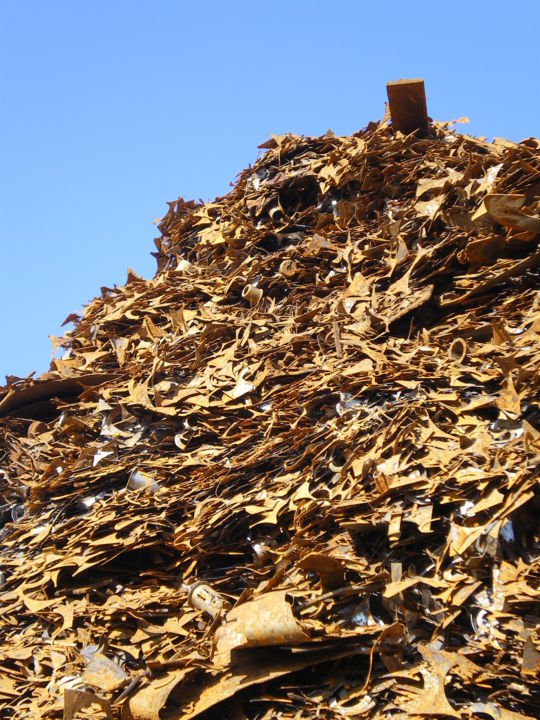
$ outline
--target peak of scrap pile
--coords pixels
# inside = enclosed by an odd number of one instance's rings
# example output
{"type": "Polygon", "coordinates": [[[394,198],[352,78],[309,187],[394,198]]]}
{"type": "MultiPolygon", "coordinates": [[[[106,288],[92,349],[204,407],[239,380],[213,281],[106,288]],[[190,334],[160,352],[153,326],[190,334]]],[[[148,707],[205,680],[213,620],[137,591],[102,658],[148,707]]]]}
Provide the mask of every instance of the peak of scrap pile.
{"type": "Polygon", "coordinates": [[[394,131],[387,118],[347,137],[275,136],[262,145],[258,160],[240,174],[230,194],[209,203],[172,201],[158,228],[156,277],[146,281],[129,272],[125,286],[102,289],[57,343],[63,353],[42,377],[10,378],[1,392],[0,713],[5,718],[251,718],[480,718],[510,720],[540,717],[539,511],[540,142],[487,141],[455,132],[450,124],[432,123],[426,133],[394,131]]]}

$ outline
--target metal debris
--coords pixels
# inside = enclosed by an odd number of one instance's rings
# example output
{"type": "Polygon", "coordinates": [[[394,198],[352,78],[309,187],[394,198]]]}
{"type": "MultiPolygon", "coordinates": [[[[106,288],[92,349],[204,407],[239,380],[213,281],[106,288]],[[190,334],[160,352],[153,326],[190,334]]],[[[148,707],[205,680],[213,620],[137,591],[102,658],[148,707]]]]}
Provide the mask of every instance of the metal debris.
{"type": "Polygon", "coordinates": [[[539,718],[539,480],[540,424],[538,370],[540,366],[539,239],[540,141],[487,141],[455,133],[449,124],[433,123],[421,134],[401,134],[385,119],[349,137],[271,137],[254,166],[242,172],[230,194],[211,203],[170,202],[156,244],[157,275],[146,281],[129,271],[125,286],[102,289],[64,338],[53,341],[64,353],[41,378],[11,378],[1,392],[0,704],[5,718],[76,718],[86,705],[108,717],[142,720],[162,718],[391,718],[440,717],[539,718]],[[91,644],[97,653],[89,665],[81,652],[91,644]]]}

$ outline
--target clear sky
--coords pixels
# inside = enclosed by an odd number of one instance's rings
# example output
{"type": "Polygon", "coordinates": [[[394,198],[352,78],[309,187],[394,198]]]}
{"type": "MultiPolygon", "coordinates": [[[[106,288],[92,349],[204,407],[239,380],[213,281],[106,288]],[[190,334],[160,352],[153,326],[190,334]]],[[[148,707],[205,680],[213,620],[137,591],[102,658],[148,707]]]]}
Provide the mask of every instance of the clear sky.
{"type": "Polygon", "coordinates": [[[0,74],[2,109],[0,116],[0,215],[1,229],[0,302],[1,314],[0,385],[6,373],[22,376],[47,370],[51,355],[48,334],[59,335],[62,320],[97,294],[101,285],[123,284],[128,266],[147,278],[155,272],[152,220],[166,212],[166,201],[178,197],[211,199],[226,192],[239,171],[257,158],[257,145],[274,133],[322,134],[330,127],[336,134],[348,134],[383,116],[386,81],[406,77],[425,77],[429,115],[443,121],[466,115],[471,121],[466,133],[517,140],[540,135],[540,63],[539,58],[540,0],[457,0],[453,2],[332,0],[0,0],[0,74]]]}

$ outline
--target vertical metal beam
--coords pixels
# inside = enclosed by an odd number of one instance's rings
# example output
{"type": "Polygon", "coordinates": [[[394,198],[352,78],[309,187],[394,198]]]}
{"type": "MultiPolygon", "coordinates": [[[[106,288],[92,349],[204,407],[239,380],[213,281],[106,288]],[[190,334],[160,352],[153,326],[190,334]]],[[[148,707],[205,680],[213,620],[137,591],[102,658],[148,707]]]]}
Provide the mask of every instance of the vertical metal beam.
{"type": "Polygon", "coordinates": [[[420,130],[428,131],[428,121],[426,99],[423,79],[403,79],[390,82],[386,84],[391,117],[391,121],[394,131],[400,131],[407,134],[420,130]]]}

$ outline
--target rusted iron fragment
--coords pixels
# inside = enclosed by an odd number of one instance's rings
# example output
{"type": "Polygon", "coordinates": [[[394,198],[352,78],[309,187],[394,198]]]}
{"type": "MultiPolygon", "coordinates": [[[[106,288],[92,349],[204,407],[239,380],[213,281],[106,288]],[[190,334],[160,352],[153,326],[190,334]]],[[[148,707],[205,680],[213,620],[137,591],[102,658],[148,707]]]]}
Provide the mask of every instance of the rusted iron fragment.
{"type": "Polygon", "coordinates": [[[403,79],[395,81],[388,82],[386,86],[390,109],[392,126],[394,130],[409,134],[418,130],[427,131],[428,127],[427,105],[423,79],[403,79]]]}

